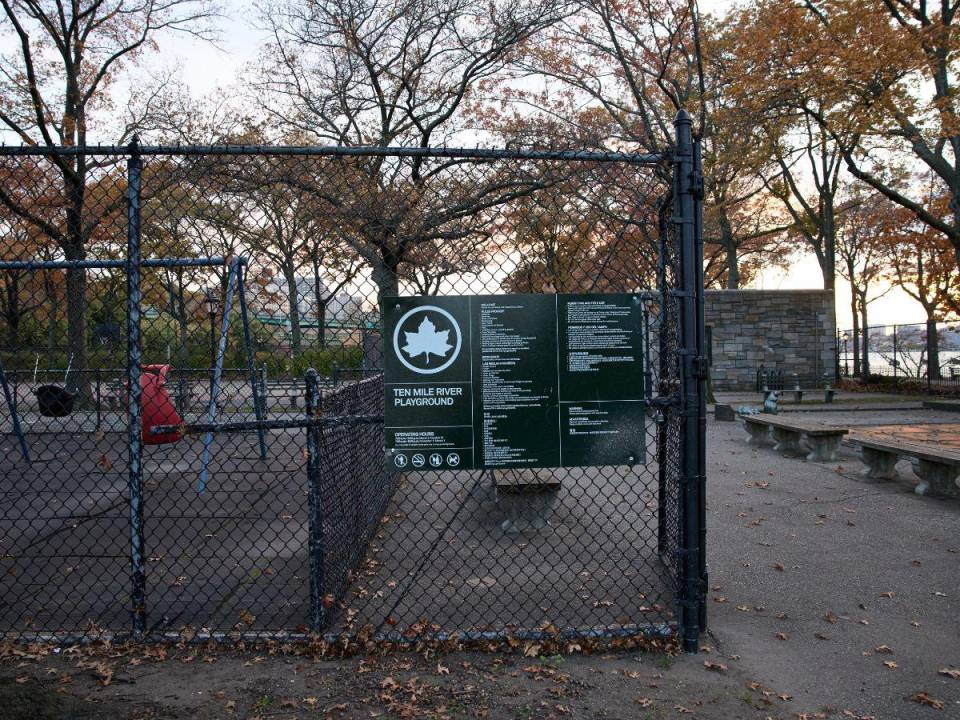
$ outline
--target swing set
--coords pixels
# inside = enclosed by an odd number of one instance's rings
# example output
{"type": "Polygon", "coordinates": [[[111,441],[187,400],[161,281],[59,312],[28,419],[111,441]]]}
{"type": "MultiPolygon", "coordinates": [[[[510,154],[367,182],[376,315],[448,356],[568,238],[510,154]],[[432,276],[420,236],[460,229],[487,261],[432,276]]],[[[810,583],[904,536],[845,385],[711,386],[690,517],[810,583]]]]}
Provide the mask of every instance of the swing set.
{"type": "MultiPolygon", "coordinates": [[[[256,418],[260,459],[265,461],[267,454],[264,420],[264,405],[257,380],[245,292],[246,257],[165,258],[149,259],[137,262],[138,247],[129,260],[35,261],[0,261],[0,270],[101,269],[123,268],[127,272],[128,295],[128,363],[126,385],[126,404],[130,442],[130,464],[139,466],[143,446],[176,443],[185,436],[180,428],[184,424],[165,386],[166,379],[172,368],[170,364],[141,364],[140,322],[141,311],[140,268],[209,267],[226,266],[228,270],[222,317],[215,361],[212,371],[210,398],[206,415],[207,425],[218,422],[222,375],[234,298],[238,305],[254,412],[256,418]],[[163,433],[153,432],[153,427],[167,426],[163,433]]],[[[34,388],[40,416],[62,418],[74,413],[78,392],[69,390],[67,384],[73,360],[71,355],[62,384],[43,384],[34,388]]],[[[18,404],[13,396],[3,364],[0,359],[0,385],[23,460],[29,465],[33,462],[18,404]]],[[[204,493],[209,480],[209,468],[212,452],[213,432],[204,434],[197,493],[204,493]]]]}

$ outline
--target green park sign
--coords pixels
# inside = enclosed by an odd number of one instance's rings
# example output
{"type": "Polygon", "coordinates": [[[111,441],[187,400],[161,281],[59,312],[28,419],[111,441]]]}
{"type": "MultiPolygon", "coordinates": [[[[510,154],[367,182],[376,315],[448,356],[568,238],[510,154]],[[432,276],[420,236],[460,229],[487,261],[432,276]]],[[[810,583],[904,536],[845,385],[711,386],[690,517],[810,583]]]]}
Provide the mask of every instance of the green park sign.
{"type": "Polygon", "coordinates": [[[402,297],[385,299],[385,410],[386,462],[393,470],[418,470],[626,465],[645,461],[645,425],[643,301],[634,294],[561,294],[557,295],[488,295],[453,297],[402,297]]]}

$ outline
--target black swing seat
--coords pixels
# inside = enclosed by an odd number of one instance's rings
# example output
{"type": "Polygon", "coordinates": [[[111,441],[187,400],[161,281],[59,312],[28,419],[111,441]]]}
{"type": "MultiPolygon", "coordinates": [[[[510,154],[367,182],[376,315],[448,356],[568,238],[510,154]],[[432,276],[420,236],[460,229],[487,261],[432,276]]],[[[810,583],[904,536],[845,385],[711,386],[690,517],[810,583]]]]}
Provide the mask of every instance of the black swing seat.
{"type": "Polygon", "coordinates": [[[36,388],[35,393],[38,401],[40,415],[47,417],[65,417],[72,412],[77,393],[67,391],[64,387],[57,385],[43,385],[36,388]]]}

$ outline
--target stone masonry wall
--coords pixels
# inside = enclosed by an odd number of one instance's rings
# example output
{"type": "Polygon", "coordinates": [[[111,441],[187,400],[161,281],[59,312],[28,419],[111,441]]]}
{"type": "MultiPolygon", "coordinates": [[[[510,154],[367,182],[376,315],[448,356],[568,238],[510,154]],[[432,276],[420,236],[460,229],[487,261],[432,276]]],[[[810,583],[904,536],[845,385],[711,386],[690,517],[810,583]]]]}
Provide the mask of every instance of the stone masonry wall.
{"type": "Polygon", "coordinates": [[[761,365],[770,370],[783,370],[787,384],[792,373],[798,373],[803,386],[822,385],[824,373],[829,373],[832,382],[835,369],[836,334],[833,292],[820,290],[708,290],[705,294],[705,325],[712,330],[712,376],[714,390],[754,390],[757,368],[761,365]]]}

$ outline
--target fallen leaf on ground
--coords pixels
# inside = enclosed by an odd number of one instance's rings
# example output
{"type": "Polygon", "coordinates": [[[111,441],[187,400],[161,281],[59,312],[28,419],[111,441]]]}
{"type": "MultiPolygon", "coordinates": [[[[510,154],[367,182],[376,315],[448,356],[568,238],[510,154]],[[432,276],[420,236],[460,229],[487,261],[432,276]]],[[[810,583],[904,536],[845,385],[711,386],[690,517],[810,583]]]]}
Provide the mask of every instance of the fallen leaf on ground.
{"type": "Polygon", "coordinates": [[[883,664],[889,669],[895,669],[899,667],[897,663],[894,661],[884,661],[883,664]]]}
{"type": "Polygon", "coordinates": [[[893,652],[892,648],[884,644],[874,647],[874,652],[881,654],[892,654],[893,652]]]}
{"type": "Polygon", "coordinates": [[[935,699],[931,697],[925,692],[917,692],[910,698],[913,702],[931,707],[935,709],[942,710],[945,704],[944,701],[935,699]]]}
{"type": "Polygon", "coordinates": [[[943,668],[939,670],[939,674],[951,678],[960,680],[960,669],[943,668]]]}
{"type": "Polygon", "coordinates": [[[718,672],[725,672],[728,668],[725,664],[709,661],[704,661],[704,666],[706,669],[718,672]]]}

